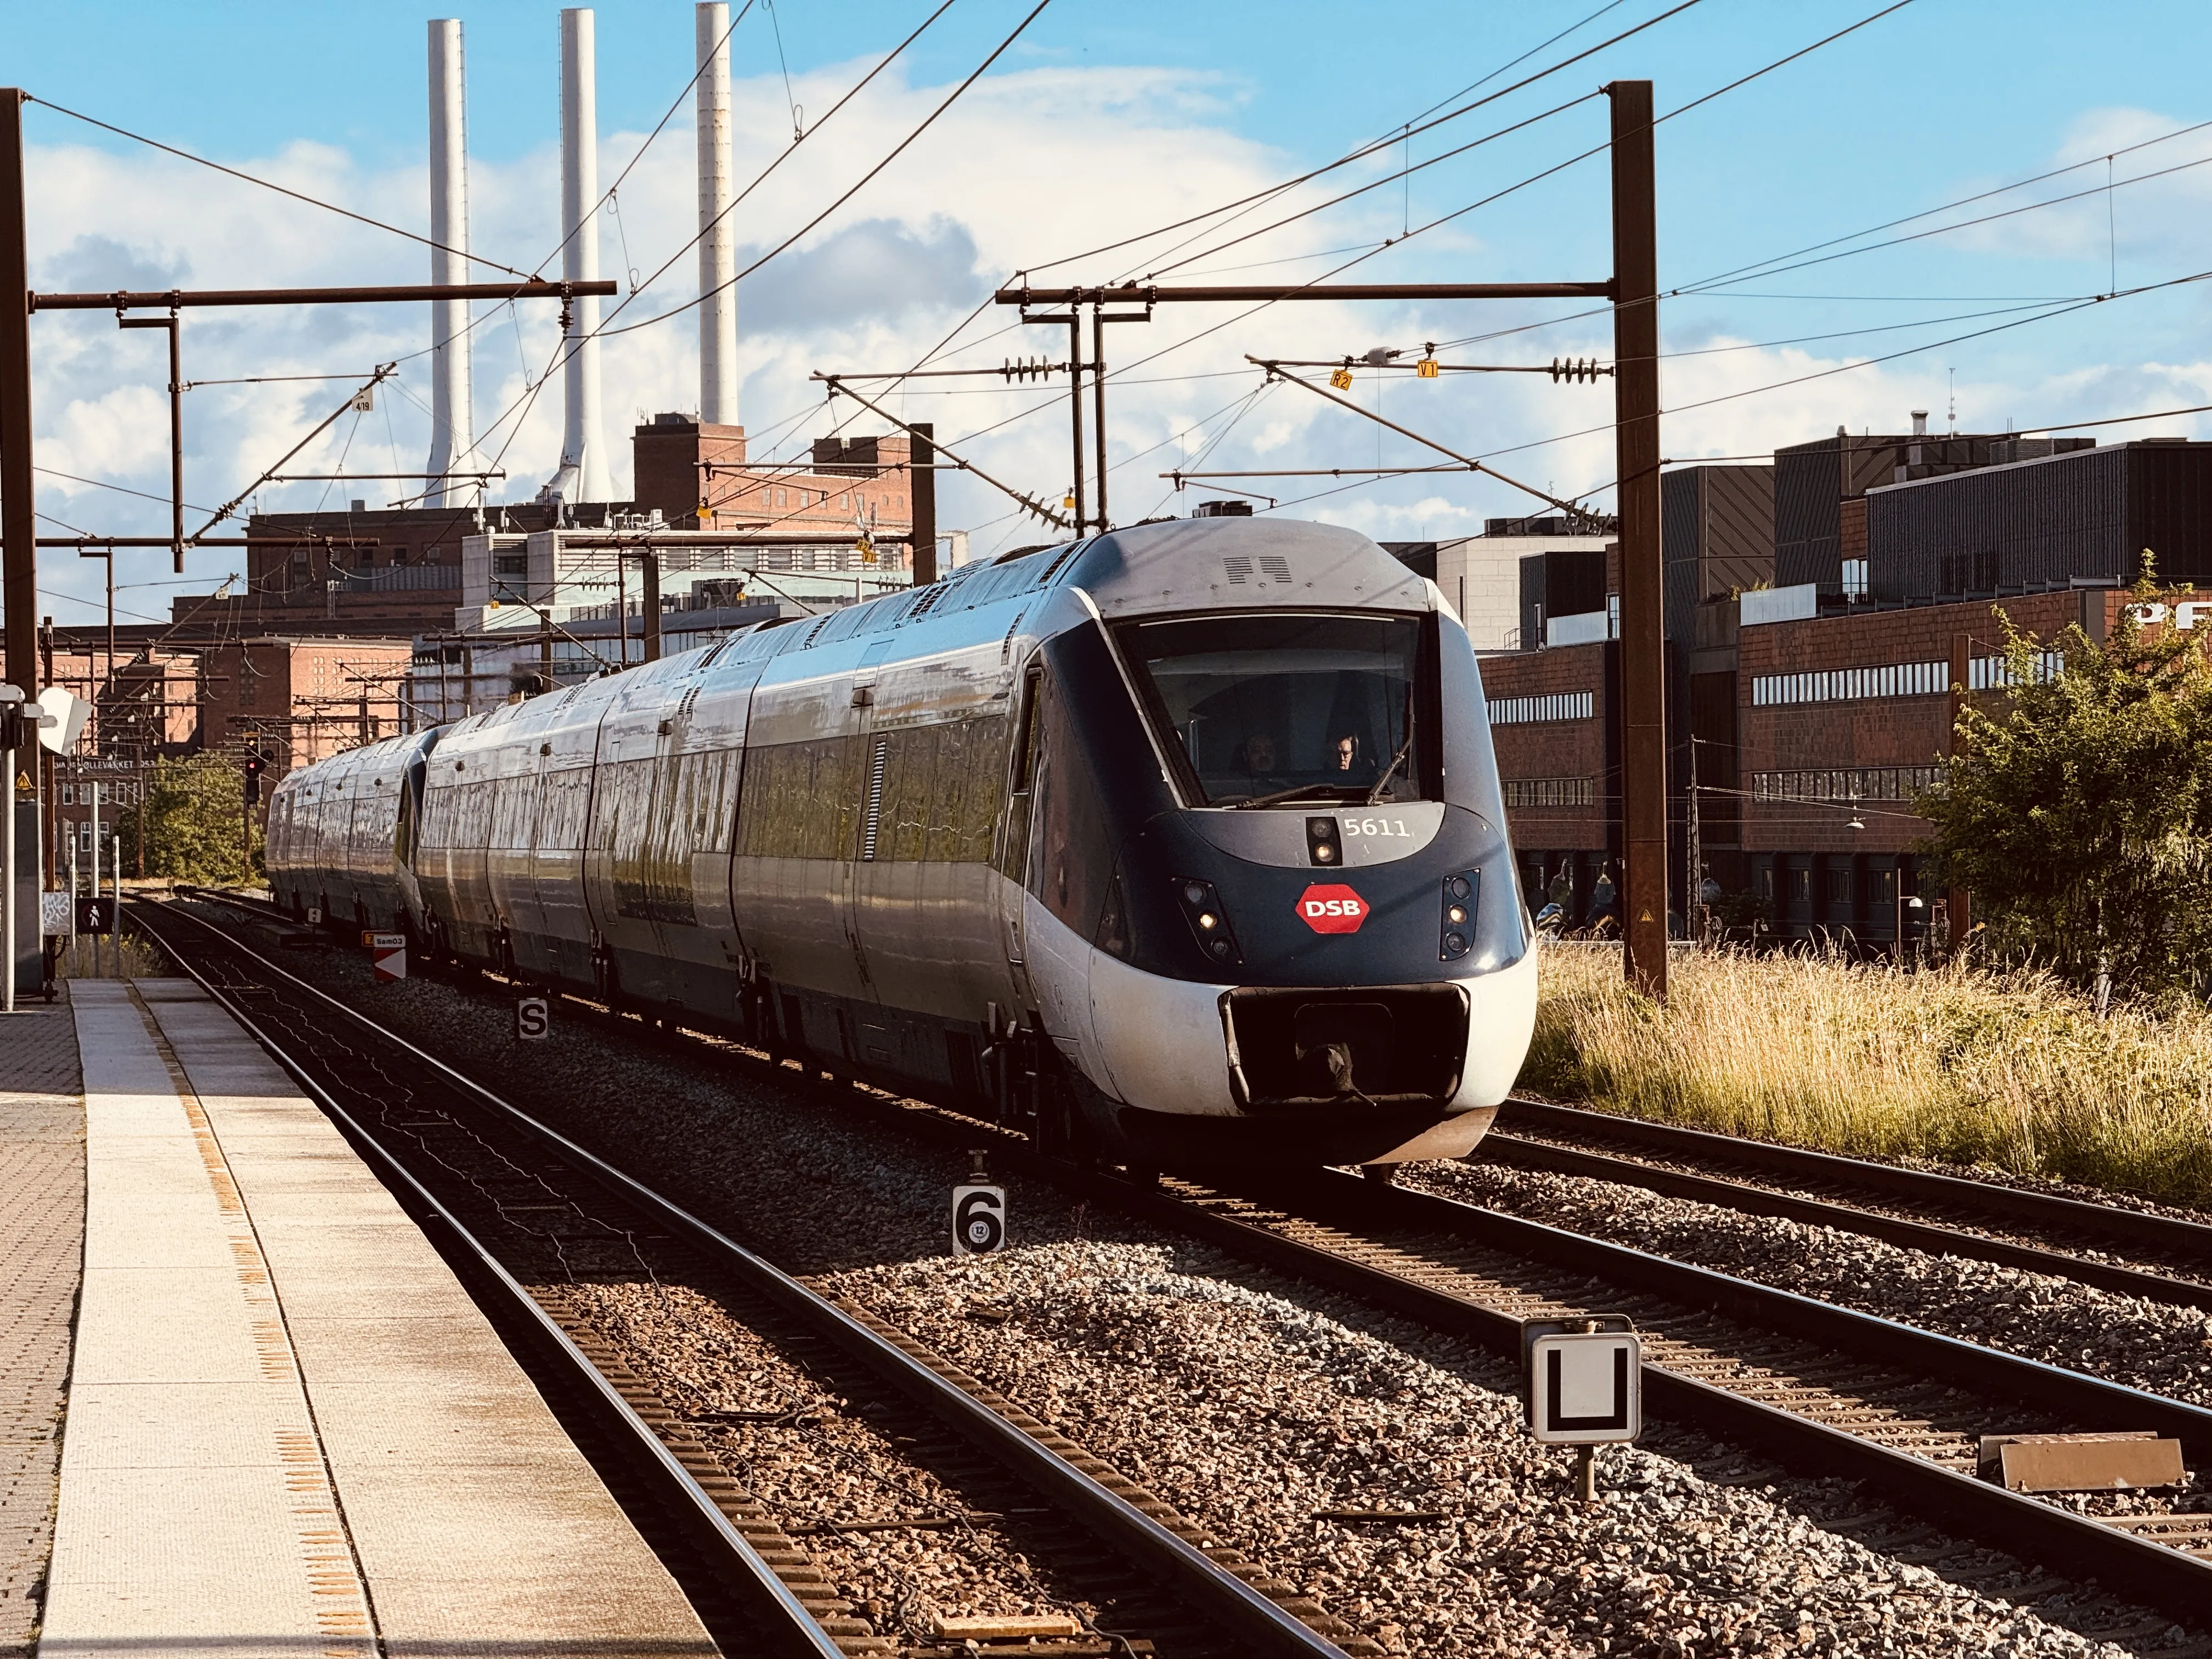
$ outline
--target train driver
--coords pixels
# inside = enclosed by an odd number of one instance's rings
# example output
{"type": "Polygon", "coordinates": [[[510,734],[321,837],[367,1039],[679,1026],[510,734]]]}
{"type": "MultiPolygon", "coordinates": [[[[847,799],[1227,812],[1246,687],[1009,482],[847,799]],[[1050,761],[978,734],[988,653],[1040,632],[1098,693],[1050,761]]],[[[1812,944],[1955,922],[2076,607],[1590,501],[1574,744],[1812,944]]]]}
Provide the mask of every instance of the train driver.
{"type": "Polygon", "coordinates": [[[1279,781],[1279,765],[1275,740],[1271,733],[1261,731],[1248,737],[1243,746],[1243,756],[1246,771],[1256,781],[1279,781]]]}

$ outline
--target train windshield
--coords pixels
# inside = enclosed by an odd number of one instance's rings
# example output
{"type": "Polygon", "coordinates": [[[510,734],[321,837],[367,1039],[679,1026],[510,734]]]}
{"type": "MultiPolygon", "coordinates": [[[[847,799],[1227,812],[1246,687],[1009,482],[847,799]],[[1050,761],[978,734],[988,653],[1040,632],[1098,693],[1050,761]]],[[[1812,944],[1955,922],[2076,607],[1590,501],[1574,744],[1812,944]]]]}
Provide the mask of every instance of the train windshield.
{"type": "Polygon", "coordinates": [[[1186,763],[1184,783],[1206,806],[1246,807],[1305,801],[1390,802],[1428,798],[1413,733],[1420,624],[1408,617],[1313,615],[1238,615],[1125,624],[1116,633],[1160,734],[1186,763]]]}

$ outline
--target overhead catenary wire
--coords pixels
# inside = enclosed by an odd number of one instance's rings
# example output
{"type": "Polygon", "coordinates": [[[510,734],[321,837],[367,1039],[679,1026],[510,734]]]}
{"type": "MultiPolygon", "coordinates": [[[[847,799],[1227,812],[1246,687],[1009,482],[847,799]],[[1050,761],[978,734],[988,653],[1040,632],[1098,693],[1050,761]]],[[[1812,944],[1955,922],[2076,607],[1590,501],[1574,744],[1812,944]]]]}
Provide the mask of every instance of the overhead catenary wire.
{"type": "MultiPolygon", "coordinates": [[[[1893,3],[1882,7],[1861,19],[1731,81],[1656,118],[1655,125],[1671,120],[1777,70],[1881,20],[1911,3],[1911,0],[1893,0],[1893,3]]],[[[1609,140],[1565,161],[1550,167],[1467,205],[1429,222],[1385,246],[1400,246],[1412,236],[1424,234],[1504,197],[1528,187],[1568,167],[1611,149],[1609,140]]],[[[1181,349],[1237,323],[1243,321],[1276,303],[1272,300],[1254,306],[1233,317],[1200,331],[1137,359],[1110,374],[1109,379],[1121,380],[1133,371],[1157,361],[1171,352],[1181,349]]],[[[1314,287],[1371,258],[1382,249],[1377,248],[1359,255],[1300,286],[1314,287]]],[[[1051,405],[1048,400],[1042,400],[1031,409],[997,424],[1003,426],[1022,418],[1024,414],[1039,412],[1051,405]]],[[[947,337],[948,343],[979,315],[985,307],[980,304],[975,311],[954,329],[952,335],[947,337]]],[[[1385,148],[1401,142],[1403,134],[1395,133],[1370,148],[1385,148]]],[[[1019,276],[1039,270],[1048,269],[1050,265],[1036,265],[1015,273],[1019,276]]],[[[1650,21],[1663,21],[1685,7],[1664,14],[1650,21]]],[[[1110,245],[1108,247],[1125,246],[1130,241],[1145,240],[1140,237],[1110,245]]],[[[1066,259],[1049,262],[1054,264],[1067,263],[1066,259]]],[[[1262,198],[1267,193],[1260,191],[1259,196],[1249,199],[1262,198]]],[[[969,441],[980,434],[970,434],[969,441]]]]}
{"type": "Polygon", "coordinates": [[[70,118],[305,204],[444,252],[454,253],[473,263],[528,281],[529,274],[488,258],[438,242],[430,238],[228,166],[27,93],[25,100],[42,106],[70,118]]]}

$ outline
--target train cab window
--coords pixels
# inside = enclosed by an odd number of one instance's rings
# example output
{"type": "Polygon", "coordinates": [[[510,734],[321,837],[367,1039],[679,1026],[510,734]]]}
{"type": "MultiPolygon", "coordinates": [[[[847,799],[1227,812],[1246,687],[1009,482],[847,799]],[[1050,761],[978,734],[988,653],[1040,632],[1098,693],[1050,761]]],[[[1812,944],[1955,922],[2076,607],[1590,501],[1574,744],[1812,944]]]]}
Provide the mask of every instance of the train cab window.
{"type": "Polygon", "coordinates": [[[1117,638],[1164,747],[1185,763],[1183,787],[1196,805],[1249,806],[1304,800],[1399,801],[1429,798],[1431,784],[1415,736],[1419,686],[1420,623],[1411,617],[1329,615],[1237,615],[1126,624],[1117,638]]]}

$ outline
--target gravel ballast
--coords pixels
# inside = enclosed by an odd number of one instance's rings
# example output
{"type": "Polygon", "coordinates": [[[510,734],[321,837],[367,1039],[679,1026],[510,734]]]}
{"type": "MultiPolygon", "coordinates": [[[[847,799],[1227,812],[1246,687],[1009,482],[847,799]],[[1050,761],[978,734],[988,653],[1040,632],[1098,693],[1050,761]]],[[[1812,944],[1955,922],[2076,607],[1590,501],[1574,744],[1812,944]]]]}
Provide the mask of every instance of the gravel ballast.
{"type": "Polygon", "coordinates": [[[1410,1187],[1651,1252],[2195,1403],[2212,1405],[2212,1315],[2194,1308],[2134,1298],[2068,1279],[1974,1260],[1911,1249],[1849,1231],[1729,1209],[1626,1183],[1475,1161],[1406,1165],[1400,1179],[1410,1187]]]}
{"type": "Polygon", "coordinates": [[[1233,1281],[1253,1275],[1200,1247],[1081,1241],[1024,1247],[995,1258],[919,1261],[838,1275],[837,1284],[1100,1453],[1370,1633],[1392,1653],[1813,1652],[1838,1654],[2118,1653],[1826,1531],[1786,1501],[1791,1481],[1747,1488],[1715,1483],[1656,1445],[1601,1453],[1602,1500],[1587,1510],[1571,1498],[1569,1453],[1535,1447],[1521,1427],[1514,1378],[1486,1359],[1410,1352],[1422,1340],[1396,1345],[1279,1294],[1233,1281]],[[1413,1521],[1316,1519],[1326,1511],[1413,1511],[1413,1521]]]}

